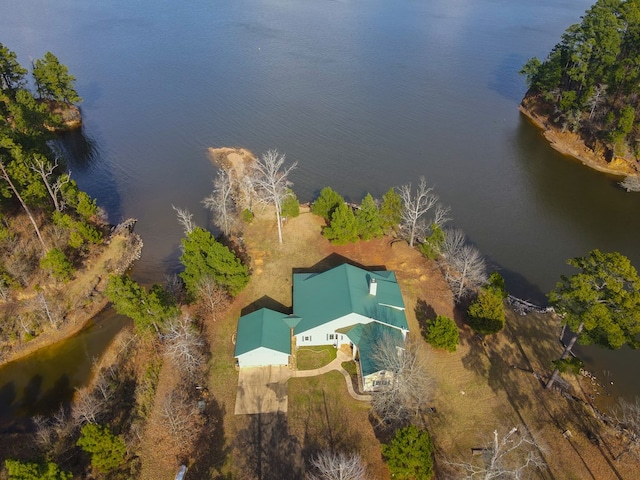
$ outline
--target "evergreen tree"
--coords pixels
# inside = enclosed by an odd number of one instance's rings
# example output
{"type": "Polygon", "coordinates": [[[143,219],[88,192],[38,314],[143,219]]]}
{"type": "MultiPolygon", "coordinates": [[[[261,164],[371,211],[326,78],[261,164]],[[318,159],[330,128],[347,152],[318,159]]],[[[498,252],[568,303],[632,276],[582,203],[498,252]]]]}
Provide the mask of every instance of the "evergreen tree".
{"type": "Polygon", "coordinates": [[[459,343],[459,331],[455,322],[446,316],[438,315],[436,318],[428,323],[425,334],[425,340],[430,344],[437,348],[440,348],[452,352],[456,350],[459,343]]]}
{"type": "MultiPolygon", "coordinates": [[[[568,264],[578,269],[578,273],[569,277],[563,276],[549,296],[550,303],[562,317],[563,321],[575,334],[566,347],[559,360],[563,360],[569,356],[576,341],[586,345],[594,344],[610,349],[619,349],[625,344],[633,348],[640,348],[640,321],[640,277],[628,258],[618,252],[603,253],[596,249],[585,256],[568,260],[568,264]]],[[[557,374],[555,371],[546,387],[551,387],[557,374]]]]}
{"type": "Polygon", "coordinates": [[[1,43],[0,44],[0,89],[14,91],[20,88],[23,88],[26,83],[25,78],[27,71],[18,63],[16,54],[1,43]]]}
{"type": "Polygon", "coordinates": [[[331,223],[323,229],[323,235],[331,242],[335,244],[341,245],[358,241],[358,226],[352,210],[347,204],[343,202],[336,208],[331,217],[331,223]]]}
{"type": "Polygon", "coordinates": [[[397,430],[390,444],[382,445],[382,452],[393,478],[400,480],[428,480],[432,478],[434,473],[434,447],[428,431],[418,429],[416,426],[412,425],[397,430]]]}
{"type": "Polygon", "coordinates": [[[104,293],[112,304],[117,313],[127,316],[133,320],[136,330],[144,332],[154,331],[158,332],[160,328],[167,320],[176,316],[180,312],[160,286],[153,286],[149,292],[127,276],[112,275],[109,279],[104,293]]]}
{"type": "Polygon", "coordinates": [[[591,139],[595,138],[609,144],[612,149],[623,153],[626,148],[633,147],[637,131],[640,127],[637,114],[640,73],[640,10],[637,0],[597,0],[582,18],[581,23],[570,26],[545,60],[541,61],[535,57],[527,61],[520,73],[525,75],[531,94],[540,98],[533,101],[549,104],[547,110],[553,113],[550,120],[565,128],[578,132],[591,139]]]}
{"type": "Polygon", "coordinates": [[[373,198],[370,194],[367,194],[362,201],[359,209],[356,211],[355,216],[358,234],[363,240],[369,240],[373,238],[377,238],[383,235],[382,221],[379,210],[373,198]]]}
{"type": "Polygon", "coordinates": [[[34,63],[32,74],[36,84],[38,92],[41,97],[56,101],[68,103],[79,103],[82,99],[78,95],[74,87],[75,77],[68,73],[68,69],[65,65],[61,64],[56,56],[50,52],[47,52],[42,59],[38,59],[34,63]]]}
{"type": "Polygon", "coordinates": [[[123,464],[126,453],[126,446],[123,439],[119,436],[115,436],[107,427],[89,423],[84,425],[81,431],[81,435],[77,443],[84,451],[91,454],[91,464],[98,472],[107,473],[113,470],[123,464]]]}
{"type": "Polygon", "coordinates": [[[467,311],[471,328],[478,333],[482,335],[493,334],[498,332],[504,327],[505,319],[505,313],[502,295],[499,290],[492,288],[486,288],[481,290],[477,298],[469,307],[467,311]]]}
{"type": "Polygon", "coordinates": [[[432,260],[436,259],[440,256],[445,240],[445,232],[439,225],[433,224],[430,228],[430,234],[425,237],[425,241],[418,247],[421,253],[426,257],[432,260]]]}
{"type": "Polygon", "coordinates": [[[403,204],[402,199],[394,188],[390,188],[383,196],[380,208],[380,215],[382,222],[382,226],[385,231],[397,230],[402,219],[403,204]]]}
{"type": "Polygon", "coordinates": [[[311,207],[311,212],[319,216],[323,217],[326,221],[330,221],[333,213],[338,207],[340,205],[344,203],[343,197],[329,187],[326,187],[321,190],[320,195],[313,203],[311,207]]]}
{"type": "Polygon", "coordinates": [[[286,217],[293,218],[298,217],[300,213],[300,205],[296,195],[290,188],[287,195],[284,199],[282,203],[281,209],[281,213],[282,217],[286,217]]]}
{"type": "Polygon", "coordinates": [[[250,279],[247,267],[243,264],[229,248],[216,241],[209,232],[199,227],[195,227],[186,237],[182,239],[183,253],[180,259],[185,269],[180,275],[184,281],[188,292],[192,297],[196,295],[199,282],[206,276],[210,276],[219,285],[227,289],[231,295],[237,295],[246,285],[250,279]]]}
{"type": "Polygon", "coordinates": [[[22,462],[18,460],[6,459],[5,465],[8,475],[8,480],[70,480],[74,477],[71,473],[60,470],[58,465],[52,462],[40,463],[26,462],[22,462]]]}
{"type": "Polygon", "coordinates": [[[40,266],[51,274],[58,280],[66,282],[66,281],[70,280],[73,275],[74,271],[73,265],[64,253],[59,248],[53,248],[47,252],[47,254],[40,260],[40,266]]]}

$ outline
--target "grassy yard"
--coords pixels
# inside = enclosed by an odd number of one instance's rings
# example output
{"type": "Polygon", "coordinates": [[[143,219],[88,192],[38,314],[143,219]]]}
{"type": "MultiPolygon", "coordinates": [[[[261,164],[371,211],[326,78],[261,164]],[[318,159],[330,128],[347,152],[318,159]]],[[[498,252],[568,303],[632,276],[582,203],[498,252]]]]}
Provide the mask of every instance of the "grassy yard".
{"type": "Polygon", "coordinates": [[[293,378],[289,380],[289,404],[288,421],[290,432],[298,438],[304,440],[304,452],[313,452],[332,448],[337,451],[358,452],[367,462],[371,479],[389,479],[389,472],[381,457],[380,444],[369,421],[369,403],[355,401],[348,395],[344,378],[340,373],[333,371],[321,376],[306,378],[293,378]]]}
{"type": "Polygon", "coordinates": [[[304,347],[300,347],[297,352],[297,366],[298,370],[307,370],[319,368],[329,363],[335,359],[337,354],[336,348],[331,345],[326,345],[324,346],[304,347]]]}

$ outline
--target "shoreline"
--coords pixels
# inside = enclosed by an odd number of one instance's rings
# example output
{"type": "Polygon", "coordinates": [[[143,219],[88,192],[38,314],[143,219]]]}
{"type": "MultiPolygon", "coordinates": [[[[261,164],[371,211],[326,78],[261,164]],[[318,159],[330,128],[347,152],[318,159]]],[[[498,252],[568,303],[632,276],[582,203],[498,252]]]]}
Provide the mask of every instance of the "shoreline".
{"type": "Polygon", "coordinates": [[[90,295],[93,301],[88,305],[69,312],[68,320],[57,330],[48,329],[26,343],[10,346],[0,359],[0,368],[16,361],[20,361],[41,350],[72,338],[91,325],[94,319],[98,315],[107,307],[109,302],[104,293],[107,277],[114,273],[122,273],[131,266],[137,258],[137,251],[142,248],[142,242],[136,234],[132,233],[127,234],[115,233],[109,239],[105,249],[98,254],[85,268],[84,272],[78,272],[77,276],[72,285],[67,285],[68,291],[78,286],[88,285],[94,285],[90,295]]]}
{"type": "Polygon", "coordinates": [[[546,118],[535,113],[521,103],[518,107],[519,111],[535,126],[541,130],[544,137],[549,143],[552,148],[561,154],[581,163],[585,166],[592,169],[616,178],[616,180],[621,180],[626,177],[636,177],[640,178],[640,172],[634,170],[632,166],[625,160],[619,157],[609,162],[589,148],[577,134],[562,132],[555,128],[549,126],[546,118]]]}

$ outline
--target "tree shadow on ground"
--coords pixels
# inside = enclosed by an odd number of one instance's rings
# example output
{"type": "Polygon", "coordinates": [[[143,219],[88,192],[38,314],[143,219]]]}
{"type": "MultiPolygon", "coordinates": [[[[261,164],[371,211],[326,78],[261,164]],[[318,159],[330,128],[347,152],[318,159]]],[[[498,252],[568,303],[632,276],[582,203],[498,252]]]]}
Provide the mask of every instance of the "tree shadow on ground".
{"type": "Polygon", "coordinates": [[[348,258],[336,253],[332,253],[315,264],[311,267],[297,268],[293,268],[293,273],[321,273],[343,264],[348,264],[369,271],[386,271],[386,265],[373,265],[365,266],[348,258]]]}
{"type": "Polygon", "coordinates": [[[238,433],[234,445],[235,453],[234,457],[239,459],[238,466],[242,474],[240,478],[262,480],[292,480],[302,478],[304,467],[301,451],[301,446],[297,438],[289,433],[286,415],[281,412],[251,415],[249,425],[238,433]]]}
{"type": "Polygon", "coordinates": [[[250,304],[245,306],[241,311],[241,316],[247,315],[263,308],[267,308],[285,314],[292,314],[292,307],[287,307],[279,302],[268,296],[264,295],[250,304]]]}
{"type": "Polygon", "coordinates": [[[304,418],[303,458],[308,459],[323,450],[347,452],[358,451],[362,443],[362,436],[358,430],[345,428],[349,423],[348,413],[334,395],[327,395],[323,389],[322,396],[309,397],[308,402],[302,410],[301,414],[304,418]]]}
{"type": "Polygon", "coordinates": [[[414,312],[419,325],[422,336],[426,336],[427,330],[430,322],[434,320],[437,316],[437,315],[433,307],[425,301],[421,299],[418,299],[414,312]]]}
{"type": "Polygon", "coordinates": [[[196,478],[208,478],[219,479],[224,478],[221,472],[222,467],[225,465],[230,449],[226,442],[224,423],[225,408],[215,398],[209,397],[204,411],[205,423],[195,443],[196,447],[193,457],[193,463],[189,469],[189,476],[196,478]]]}

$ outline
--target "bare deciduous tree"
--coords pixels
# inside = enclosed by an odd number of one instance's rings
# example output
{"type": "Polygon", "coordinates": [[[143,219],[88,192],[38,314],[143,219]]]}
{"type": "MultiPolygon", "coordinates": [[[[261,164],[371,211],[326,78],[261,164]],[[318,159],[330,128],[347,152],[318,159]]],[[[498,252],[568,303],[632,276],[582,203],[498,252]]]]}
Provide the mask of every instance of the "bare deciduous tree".
{"type": "Polygon", "coordinates": [[[31,169],[40,175],[53,202],[55,210],[59,212],[63,210],[65,206],[60,194],[62,187],[70,181],[70,174],[62,175],[56,177],[52,183],[51,179],[58,165],[58,159],[56,156],[54,163],[50,163],[46,158],[39,156],[35,156],[30,166],[31,169]]]}
{"type": "Polygon", "coordinates": [[[205,360],[202,350],[203,350],[204,342],[195,328],[189,315],[185,315],[181,318],[175,318],[168,323],[165,332],[162,336],[165,342],[165,354],[184,372],[190,376],[194,375],[205,360]]]}
{"type": "MultiPolygon", "coordinates": [[[[107,374],[104,370],[99,370],[94,381],[95,387],[96,392],[99,392],[104,402],[108,402],[112,399],[114,392],[114,382],[110,380],[107,374]]],[[[94,368],[97,368],[97,366],[94,361],[94,368]]]]}
{"type": "Polygon", "coordinates": [[[424,216],[427,212],[436,206],[438,201],[438,196],[433,192],[433,188],[427,186],[425,177],[421,177],[415,193],[413,193],[411,183],[403,185],[398,188],[398,192],[403,202],[403,207],[401,225],[401,230],[405,232],[410,246],[413,247],[416,240],[424,237],[428,228],[433,222],[427,222],[424,216]]]}
{"type": "Polygon", "coordinates": [[[200,279],[197,285],[197,292],[198,302],[201,309],[206,316],[210,316],[213,321],[215,321],[217,313],[225,309],[229,303],[229,295],[226,289],[221,286],[210,276],[206,275],[200,279]]]}
{"type": "Polygon", "coordinates": [[[619,182],[619,185],[627,190],[627,192],[636,192],[640,191],[640,177],[636,176],[628,176],[621,182],[619,182]]]}
{"type": "Polygon", "coordinates": [[[71,410],[71,415],[73,419],[78,425],[86,423],[98,423],[100,415],[104,411],[105,405],[103,401],[92,391],[88,388],[76,389],[71,410]]]}
{"type": "Polygon", "coordinates": [[[588,118],[591,120],[595,113],[598,107],[606,98],[605,96],[607,88],[607,84],[598,84],[594,86],[593,93],[587,102],[591,107],[590,113],[588,118]]]}
{"type": "Polygon", "coordinates": [[[214,187],[213,192],[201,202],[212,212],[214,224],[219,227],[224,235],[228,236],[231,232],[237,220],[233,195],[234,190],[231,172],[224,169],[220,169],[213,183],[214,187]]]}
{"type": "Polygon", "coordinates": [[[540,448],[529,434],[514,426],[506,435],[500,436],[497,430],[494,430],[492,439],[486,447],[478,450],[483,454],[479,456],[480,462],[476,463],[468,462],[449,462],[450,466],[463,474],[458,478],[487,480],[498,479],[511,479],[518,480],[529,478],[528,472],[533,469],[540,469],[546,467],[539,453],[540,448]]]}
{"type": "Polygon", "coordinates": [[[629,402],[623,399],[620,400],[620,410],[615,415],[627,438],[627,445],[624,450],[615,457],[616,461],[625,454],[629,454],[640,459],[640,398],[636,397],[634,402],[629,402]]]}
{"type": "Polygon", "coordinates": [[[42,290],[38,291],[33,299],[33,302],[39,316],[47,319],[51,327],[57,330],[59,325],[63,318],[64,314],[58,299],[55,295],[47,297],[44,292],[42,290]]]}
{"type": "Polygon", "coordinates": [[[32,416],[32,420],[35,428],[35,434],[36,442],[41,449],[45,451],[49,450],[52,447],[53,443],[54,430],[52,425],[46,417],[41,415],[32,416]]]}
{"type": "Polygon", "coordinates": [[[42,247],[44,252],[46,253],[48,249],[45,243],[38,226],[34,216],[28,207],[19,193],[5,167],[4,160],[0,157],[0,178],[4,179],[8,184],[10,189],[14,194],[18,200],[29,219],[36,233],[36,235],[42,247]]]}
{"type": "Polygon", "coordinates": [[[252,182],[260,201],[266,204],[273,205],[276,215],[279,243],[282,243],[282,225],[281,214],[282,204],[285,198],[292,194],[289,189],[292,184],[288,178],[291,171],[297,166],[297,161],[284,169],[283,166],[285,159],[285,154],[279,154],[277,150],[269,150],[256,161],[252,178],[252,182]]]}
{"type": "Polygon", "coordinates": [[[176,211],[179,224],[183,227],[186,236],[187,235],[192,232],[196,225],[193,221],[193,215],[187,209],[183,209],[172,205],[172,208],[176,211]]]}
{"type": "Polygon", "coordinates": [[[390,384],[385,388],[373,393],[371,403],[374,410],[383,421],[394,422],[402,422],[420,415],[421,410],[429,401],[433,391],[433,380],[425,358],[425,352],[417,342],[408,337],[403,348],[398,347],[389,337],[384,336],[377,343],[372,358],[377,370],[391,373],[390,384]]]}
{"type": "Polygon", "coordinates": [[[314,471],[306,476],[307,480],[367,480],[366,466],[359,455],[354,453],[350,454],[346,454],[342,452],[336,453],[329,451],[323,451],[311,459],[310,463],[314,471]]]}
{"type": "Polygon", "coordinates": [[[445,231],[445,238],[442,250],[443,255],[442,264],[446,280],[447,280],[454,295],[454,299],[458,302],[476,288],[487,282],[486,268],[486,264],[482,255],[477,248],[466,243],[466,238],[462,230],[456,229],[449,229],[445,231]]]}
{"type": "Polygon", "coordinates": [[[172,438],[174,445],[184,448],[188,448],[197,437],[199,430],[198,426],[199,422],[199,417],[195,402],[191,401],[183,390],[177,390],[169,393],[162,401],[160,414],[169,433],[172,438]]]}

